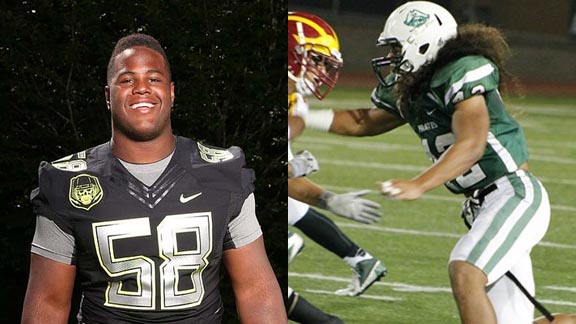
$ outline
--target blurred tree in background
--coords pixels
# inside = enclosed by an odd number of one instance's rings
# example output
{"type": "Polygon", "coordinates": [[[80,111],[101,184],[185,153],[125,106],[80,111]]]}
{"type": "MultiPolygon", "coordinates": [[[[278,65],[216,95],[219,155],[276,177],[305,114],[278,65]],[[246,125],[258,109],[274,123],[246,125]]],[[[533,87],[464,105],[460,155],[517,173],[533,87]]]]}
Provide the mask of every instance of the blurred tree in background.
{"type": "MultiPolygon", "coordinates": [[[[136,32],[147,33],[157,38],[164,47],[169,58],[176,87],[176,102],[173,114],[173,126],[175,133],[214,145],[225,147],[235,145],[244,148],[248,165],[256,170],[257,211],[265,236],[268,253],[282,286],[286,287],[287,280],[285,219],[286,215],[286,113],[285,109],[286,77],[286,2],[273,0],[231,1],[140,1],[132,2],[103,0],[31,1],[3,1],[0,5],[0,93],[4,103],[0,113],[0,145],[2,154],[0,169],[0,285],[11,297],[5,300],[0,311],[0,323],[15,323],[19,321],[27,281],[30,244],[33,235],[35,219],[29,204],[29,193],[37,184],[37,167],[41,160],[51,161],[110,140],[110,117],[105,104],[106,67],[115,42],[125,35],[136,32]]],[[[227,322],[237,322],[229,285],[225,282],[222,287],[227,308],[227,322]]]]}

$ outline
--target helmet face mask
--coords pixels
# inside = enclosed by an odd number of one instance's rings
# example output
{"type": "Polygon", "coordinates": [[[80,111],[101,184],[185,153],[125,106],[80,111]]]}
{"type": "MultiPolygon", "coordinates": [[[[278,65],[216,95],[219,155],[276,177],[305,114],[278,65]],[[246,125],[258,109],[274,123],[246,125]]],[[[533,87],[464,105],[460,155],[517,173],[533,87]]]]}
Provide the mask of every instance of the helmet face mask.
{"type": "Polygon", "coordinates": [[[392,48],[388,56],[372,59],[372,66],[380,82],[386,86],[392,86],[395,82],[385,82],[383,72],[385,66],[390,65],[392,72],[396,74],[395,81],[404,74],[417,72],[423,65],[435,60],[439,51],[449,39],[456,37],[457,31],[457,24],[452,15],[444,8],[434,3],[425,1],[408,2],[394,10],[387,19],[384,29],[377,41],[377,46],[388,46],[392,48]]]}
{"type": "Polygon", "coordinates": [[[313,94],[319,99],[323,99],[336,84],[343,63],[339,49],[339,44],[338,39],[333,29],[325,22],[321,19],[313,15],[299,12],[290,12],[288,21],[289,25],[288,32],[288,74],[289,78],[295,81],[297,91],[302,94],[306,95],[313,94]]]}
{"type": "Polygon", "coordinates": [[[403,53],[401,44],[395,40],[391,40],[385,45],[377,45],[387,48],[386,52],[389,53],[385,56],[372,59],[371,64],[379,82],[386,87],[390,87],[395,84],[400,74],[407,72],[408,73],[412,71],[413,67],[410,63],[403,59],[404,53],[403,53]],[[394,77],[390,80],[385,77],[393,72],[394,77]]]}
{"type": "Polygon", "coordinates": [[[341,62],[332,56],[329,56],[313,49],[311,49],[305,52],[309,55],[305,58],[303,80],[309,91],[315,95],[319,99],[323,99],[336,84],[342,64],[341,62]]]}

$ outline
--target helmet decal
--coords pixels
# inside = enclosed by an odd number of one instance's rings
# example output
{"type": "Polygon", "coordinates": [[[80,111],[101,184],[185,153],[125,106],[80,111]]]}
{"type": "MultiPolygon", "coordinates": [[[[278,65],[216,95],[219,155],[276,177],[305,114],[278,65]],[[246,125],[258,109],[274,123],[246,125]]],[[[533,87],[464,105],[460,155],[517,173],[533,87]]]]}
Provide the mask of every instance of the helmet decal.
{"type": "Polygon", "coordinates": [[[411,9],[404,21],[404,24],[411,27],[417,28],[423,25],[429,20],[430,16],[430,15],[424,13],[416,9],[412,10],[411,9]]]}

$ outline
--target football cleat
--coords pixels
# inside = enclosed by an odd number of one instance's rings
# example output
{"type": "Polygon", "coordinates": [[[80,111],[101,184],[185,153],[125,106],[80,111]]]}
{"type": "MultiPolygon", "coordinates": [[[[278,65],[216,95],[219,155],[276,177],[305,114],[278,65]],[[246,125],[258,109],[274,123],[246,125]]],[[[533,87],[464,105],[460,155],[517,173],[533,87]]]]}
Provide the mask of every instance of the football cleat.
{"type": "Polygon", "coordinates": [[[290,231],[288,231],[288,263],[289,263],[301,252],[304,247],[304,242],[303,238],[299,235],[290,231]]]}
{"type": "Polygon", "coordinates": [[[337,290],[334,294],[342,296],[359,296],[373,284],[387,274],[387,270],[381,261],[374,258],[371,258],[366,260],[361,261],[353,268],[354,276],[348,287],[343,289],[337,290]]]}

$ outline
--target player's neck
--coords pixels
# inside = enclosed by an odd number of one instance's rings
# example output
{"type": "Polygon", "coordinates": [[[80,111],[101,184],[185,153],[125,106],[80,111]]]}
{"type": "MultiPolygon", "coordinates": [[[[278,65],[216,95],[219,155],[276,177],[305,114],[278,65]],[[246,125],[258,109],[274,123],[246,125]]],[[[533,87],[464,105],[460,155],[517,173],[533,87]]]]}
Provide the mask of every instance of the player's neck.
{"type": "Polygon", "coordinates": [[[123,136],[113,136],[111,142],[112,151],[117,158],[130,163],[141,164],[152,163],[161,160],[169,155],[174,151],[175,145],[175,136],[170,132],[149,141],[135,141],[123,136]]]}

